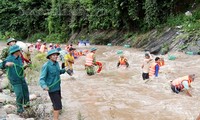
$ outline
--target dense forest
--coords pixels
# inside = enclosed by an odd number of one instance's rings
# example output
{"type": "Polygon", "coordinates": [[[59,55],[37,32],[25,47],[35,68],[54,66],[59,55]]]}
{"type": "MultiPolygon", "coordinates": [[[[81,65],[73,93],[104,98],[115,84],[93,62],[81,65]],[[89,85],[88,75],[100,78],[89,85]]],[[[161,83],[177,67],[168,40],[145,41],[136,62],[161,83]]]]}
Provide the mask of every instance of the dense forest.
{"type": "Polygon", "coordinates": [[[7,37],[12,36],[16,37],[20,39],[30,39],[30,41],[40,37],[45,37],[47,41],[51,41],[56,40],[60,42],[66,42],[69,37],[74,33],[82,30],[86,30],[89,33],[95,30],[115,30],[136,31],[146,31],[154,28],[166,22],[168,18],[175,16],[182,12],[185,12],[189,9],[193,9],[200,1],[200,0],[0,0],[0,32],[2,39],[7,37]]]}

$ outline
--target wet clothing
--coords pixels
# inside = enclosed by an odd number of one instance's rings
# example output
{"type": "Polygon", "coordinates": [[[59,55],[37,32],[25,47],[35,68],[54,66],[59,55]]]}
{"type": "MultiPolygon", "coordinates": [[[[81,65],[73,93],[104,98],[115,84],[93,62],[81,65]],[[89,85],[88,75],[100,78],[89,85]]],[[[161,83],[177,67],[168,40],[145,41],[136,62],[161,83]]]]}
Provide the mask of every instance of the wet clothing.
{"type": "Polygon", "coordinates": [[[64,74],[65,73],[65,69],[60,69],[59,63],[57,62],[53,62],[50,60],[48,60],[43,66],[41,71],[40,78],[39,82],[41,87],[44,89],[44,88],[49,87],[49,92],[53,92],[57,91],[61,89],[60,85],[61,83],[60,78],[60,74],[64,74]]]}
{"type": "MultiPolygon", "coordinates": [[[[127,68],[129,65],[129,63],[125,61],[125,64],[123,65],[126,65],[127,68]]],[[[117,64],[117,68],[118,67],[123,64],[120,64],[120,62],[118,62],[117,64]]]]}
{"type": "Polygon", "coordinates": [[[24,73],[24,68],[22,67],[23,65],[22,58],[20,56],[16,57],[13,55],[9,55],[3,63],[4,68],[7,61],[8,62],[13,62],[14,64],[13,66],[9,67],[6,68],[8,73],[6,74],[8,74],[8,78],[12,86],[16,96],[17,108],[17,112],[19,112],[19,113],[24,111],[23,109],[23,105],[29,105],[29,92],[27,84],[25,80],[24,73]]]}
{"type": "Polygon", "coordinates": [[[142,72],[145,73],[149,73],[149,72],[150,68],[149,70],[151,63],[150,59],[144,59],[143,64],[142,72]]]}
{"type": "Polygon", "coordinates": [[[0,58],[3,62],[9,54],[9,47],[7,47],[3,49],[1,53],[0,58]]]}
{"type": "Polygon", "coordinates": [[[149,73],[142,73],[142,76],[143,80],[149,79],[149,73]]]}
{"type": "Polygon", "coordinates": [[[65,66],[67,69],[66,73],[67,72],[71,77],[73,73],[73,64],[75,63],[69,62],[68,63],[68,59],[70,61],[74,61],[74,56],[69,54],[68,53],[65,57],[65,66]]]}
{"type": "Polygon", "coordinates": [[[178,93],[183,89],[184,89],[188,90],[190,85],[192,81],[189,76],[185,76],[180,78],[179,78],[172,81],[171,86],[171,88],[173,92],[178,93]]]}
{"type": "Polygon", "coordinates": [[[151,59],[144,59],[142,69],[142,73],[143,71],[142,76],[143,80],[149,79],[149,69],[150,71],[149,67],[150,69],[151,59]]]}
{"type": "Polygon", "coordinates": [[[127,62],[127,58],[123,57],[125,58],[121,58],[120,56],[119,61],[117,65],[118,68],[120,65],[126,65],[126,67],[129,67],[129,63],[127,62]]]}
{"type": "Polygon", "coordinates": [[[56,110],[61,110],[62,108],[61,95],[61,91],[60,90],[58,91],[52,92],[48,92],[49,94],[49,96],[53,105],[53,109],[56,110]]]}
{"type": "Polygon", "coordinates": [[[149,75],[149,76],[153,76],[158,77],[159,69],[160,68],[158,64],[157,63],[153,63],[150,68],[149,75]]]}
{"type": "Polygon", "coordinates": [[[74,56],[69,54],[68,54],[66,55],[65,56],[65,66],[69,69],[73,70],[73,63],[69,62],[68,63],[68,59],[70,61],[74,61],[74,56]]]}
{"type": "Polygon", "coordinates": [[[95,69],[94,65],[96,65],[96,58],[94,53],[92,52],[91,52],[86,55],[86,59],[85,68],[88,75],[94,75],[95,73],[95,69]]]}
{"type": "Polygon", "coordinates": [[[86,71],[88,75],[94,75],[95,73],[95,67],[93,66],[85,66],[86,71]]]}
{"type": "Polygon", "coordinates": [[[86,61],[85,65],[88,66],[94,66],[96,62],[96,58],[94,53],[92,52],[91,52],[87,54],[86,57],[86,61]]]}

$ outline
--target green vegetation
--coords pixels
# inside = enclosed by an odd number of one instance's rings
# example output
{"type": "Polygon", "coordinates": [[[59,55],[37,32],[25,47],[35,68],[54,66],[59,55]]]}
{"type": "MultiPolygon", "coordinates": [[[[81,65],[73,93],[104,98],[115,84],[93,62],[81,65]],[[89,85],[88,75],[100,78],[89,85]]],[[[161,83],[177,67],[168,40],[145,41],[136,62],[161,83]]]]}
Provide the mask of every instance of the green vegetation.
{"type": "MultiPolygon", "coordinates": [[[[156,28],[160,28],[164,24],[170,26],[182,25],[186,31],[193,31],[199,29],[200,25],[199,24],[200,14],[199,10],[194,11],[192,16],[188,16],[190,17],[178,13],[184,12],[192,8],[192,6],[197,5],[200,1],[198,0],[165,0],[161,1],[155,0],[91,0],[22,0],[16,1],[4,0],[0,0],[0,37],[4,40],[9,37],[14,37],[20,40],[25,39],[32,42],[39,38],[45,41],[50,42],[67,42],[70,36],[72,36],[75,32],[78,33],[83,30],[87,33],[91,33],[95,30],[112,30],[125,31],[125,34],[131,32],[129,33],[137,32],[138,33],[156,28]],[[179,3],[183,3],[180,5],[179,3]]],[[[96,43],[101,43],[100,41],[96,43]]]]}

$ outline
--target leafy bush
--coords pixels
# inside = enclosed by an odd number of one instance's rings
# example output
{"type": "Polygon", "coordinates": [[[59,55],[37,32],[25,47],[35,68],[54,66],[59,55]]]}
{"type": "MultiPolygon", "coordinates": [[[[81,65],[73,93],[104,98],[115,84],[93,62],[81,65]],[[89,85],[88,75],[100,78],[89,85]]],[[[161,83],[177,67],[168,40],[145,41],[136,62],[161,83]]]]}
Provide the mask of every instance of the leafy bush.
{"type": "Polygon", "coordinates": [[[47,36],[46,35],[45,41],[48,42],[57,43],[61,43],[65,42],[66,38],[66,36],[64,34],[54,33],[52,34],[51,34],[47,36]]]}
{"type": "Polygon", "coordinates": [[[186,15],[182,14],[176,16],[172,15],[171,16],[167,18],[167,20],[166,24],[169,26],[175,26],[182,25],[183,22],[184,24],[184,16],[186,15]]]}
{"type": "Polygon", "coordinates": [[[34,34],[29,38],[28,39],[29,42],[36,42],[38,38],[39,39],[43,39],[47,36],[46,35],[45,33],[36,33],[34,34]]]}

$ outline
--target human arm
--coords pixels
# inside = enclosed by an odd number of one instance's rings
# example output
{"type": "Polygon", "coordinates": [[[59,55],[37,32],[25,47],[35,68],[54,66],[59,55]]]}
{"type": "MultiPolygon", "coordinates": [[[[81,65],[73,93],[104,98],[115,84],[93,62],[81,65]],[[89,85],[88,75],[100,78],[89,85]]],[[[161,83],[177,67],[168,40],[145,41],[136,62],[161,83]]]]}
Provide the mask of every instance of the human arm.
{"type": "Polygon", "coordinates": [[[74,60],[67,59],[67,62],[74,64],[74,60]]]}
{"type": "Polygon", "coordinates": [[[43,65],[40,76],[39,83],[40,85],[43,89],[44,90],[48,91],[49,89],[45,81],[46,81],[47,72],[48,68],[47,70],[47,64],[46,64],[44,65],[43,65]]]}
{"type": "Polygon", "coordinates": [[[189,90],[186,90],[186,94],[190,96],[191,97],[192,97],[191,92],[190,94],[189,90]]]}
{"type": "Polygon", "coordinates": [[[64,68],[62,69],[60,69],[60,74],[64,74],[66,71],[66,69],[64,68]]]}
{"type": "Polygon", "coordinates": [[[14,64],[10,58],[11,57],[7,57],[3,62],[2,64],[3,68],[10,67],[14,65],[14,64]]]}
{"type": "Polygon", "coordinates": [[[189,86],[188,81],[183,81],[182,83],[185,89],[187,96],[188,94],[191,98],[192,96],[190,92],[189,93],[189,88],[190,84],[189,86]]]}

